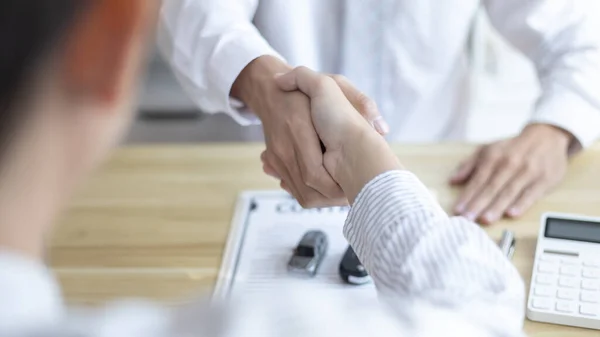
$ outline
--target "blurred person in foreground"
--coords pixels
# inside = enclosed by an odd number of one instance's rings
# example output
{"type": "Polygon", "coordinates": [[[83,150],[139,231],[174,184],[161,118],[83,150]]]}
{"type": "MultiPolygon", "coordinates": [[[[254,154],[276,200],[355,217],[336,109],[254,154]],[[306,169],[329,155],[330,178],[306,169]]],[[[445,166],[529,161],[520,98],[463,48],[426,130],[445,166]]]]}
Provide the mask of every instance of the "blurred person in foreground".
{"type": "Polygon", "coordinates": [[[2,136],[0,162],[0,337],[77,337],[274,336],[518,336],[522,331],[524,288],[518,273],[497,247],[477,225],[463,217],[449,217],[432,198],[417,177],[404,169],[385,141],[357,111],[346,97],[354,97],[355,89],[346,86],[346,95],[332,79],[302,68],[278,76],[275,82],[285,92],[299,91],[309,99],[314,125],[325,146],[324,166],[353,205],[343,231],[372,276],[380,297],[379,303],[360,303],[350,297],[342,299],[327,293],[307,293],[300,287],[256,301],[246,298],[230,299],[236,304],[230,307],[200,301],[178,307],[167,307],[141,301],[121,301],[102,308],[69,308],[65,305],[56,278],[43,262],[45,239],[52,230],[56,218],[80,183],[110,152],[126,129],[133,116],[134,105],[132,100],[156,14],[157,1],[143,0],[2,0],[0,4],[0,42],[4,47],[0,62],[0,132],[2,136]]]}
{"type": "Polygon", "coordinates": [[[534,63],[541,88],[541,94],[526,125],[518,135],[482,146],[463,162],[449,179],[450,183],[465,186],[454,207],[454,213],[489,224],[505,217],[518,217],[565,178],[570,156],[591,145],[600,134],[600,6],[597,0],[387,0],[164,0],[160,16],[159,45],[185,90],[205,113],[225,112],[242,125],[262,122],[267,148],[262,157],[265,172],[274,177],[305,207],[343,204],[347,202],[341,189],[325,168],[307,99],[296,92],[284,93],[273,83],[273,74],[287,71],[296,66],[306,66],[320,72],[344,75],[334,77],[342,85],[356,84],[366,95],[357,96],[357,107],[391,142],[410,142],[465,141],[470,97],[468,45],[477,13],[485,11],[494,27],[503,38],[534,63]],[[366,96],[376,100],[376,107],[366,96]]]}

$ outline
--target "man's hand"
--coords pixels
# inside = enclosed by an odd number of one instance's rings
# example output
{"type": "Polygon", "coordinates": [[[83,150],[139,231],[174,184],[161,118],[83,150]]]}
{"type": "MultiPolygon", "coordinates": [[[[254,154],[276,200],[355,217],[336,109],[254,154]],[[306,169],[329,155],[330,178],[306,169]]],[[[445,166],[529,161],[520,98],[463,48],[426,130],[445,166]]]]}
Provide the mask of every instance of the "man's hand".
{"type": "Polygon", "coordinates": [[[568,150],[573,139],[572,135],[561,129],[546,124],[533,124],[526,127],[519,136],[481,147],[474,155],[461,164],[450,180],[452,184],[465,185],[465,189],[460,196],[454,208],[455,213],[485,224],[493,223],[504,216],[517,217],[521,215],[548,191],[559,183],[565,175],[568,163],[568,150]]]}
{"type": "Polygon", "coordinates": [[[383,172],[402,168],[396,156],[391,150],[383,137],[374,129],[372,124],[359,114],[355,106],[347,97],[354,97],[354,88],[345,86],[343,82],[315,72],[305,67],[299,67],[288,73],[276,78],[277,83],[282,90],[292,92],[298,90],[310,98],[310,109],[314,127],[323,143],[325,149],[323,162],[326,170],[342,188],[351,203],[364,185],[373,178],[383,172]]]}
{"type": "MultiPolygon", "coordinates": [[[[233,86],[232,96],[242,99],[262,120],[267,149],[261,156],[264,172],[281,180],[281,186],[293,195],[303,207],[320,207],[348,204],[343,192],[324,166],[321,145],[313,124],[310,102],[307,96],[297,91],[287,92],[280,89],[275,82],[275,74],[288,72],[292,69],[274,57],[263,56],[250,63],[241,73],[233,86]]],[[[382,132],[387,132],[387,127],[379,117],[379,113],[374,103],[353,87],[345,79],[338,77],[337,82],[356,108],[366,119],[375,121],[382,132]]]]}

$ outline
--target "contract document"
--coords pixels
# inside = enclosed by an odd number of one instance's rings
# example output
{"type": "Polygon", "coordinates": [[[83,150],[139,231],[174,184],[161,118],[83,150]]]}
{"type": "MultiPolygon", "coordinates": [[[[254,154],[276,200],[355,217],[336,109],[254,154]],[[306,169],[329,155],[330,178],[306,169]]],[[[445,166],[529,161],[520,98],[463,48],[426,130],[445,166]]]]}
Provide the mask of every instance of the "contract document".
{"type": "Polygon", "coordinates": [[[374,284],[352,285],[344,283],[339,275],[339,267],[342,257],[348,246],[342,231],[350,207],[338,207],[315,209],[303,209],[290,195],[283,191],[246,191],[239,196],[232,222],[226,248],[214,294],[215,298],[223,299],[232,296],[255,296],[259,299],[283,287],[288,288],[299,284],[305,289],[323,290],[338,293],[342,296],[351,296],[366,300],[377,300],[374,284]],[[315,277],[309,278],[288,273],[287,265],[299,241],[306,232],[314,229],[323,231],[328,236],[329,246],[326,255],[315,277]]]}

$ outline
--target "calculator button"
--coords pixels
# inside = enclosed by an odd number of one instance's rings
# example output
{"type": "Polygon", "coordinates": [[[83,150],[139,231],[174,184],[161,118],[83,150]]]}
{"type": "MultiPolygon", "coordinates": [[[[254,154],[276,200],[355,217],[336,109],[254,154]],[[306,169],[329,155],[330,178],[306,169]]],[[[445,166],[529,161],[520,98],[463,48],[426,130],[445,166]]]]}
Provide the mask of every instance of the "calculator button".
{"type": "Polygon", "coordinates": [[[556,283],[556,277],[550,275],[540,274],[536,276],[536,283],[542,285],[552,285],[556,283]]]}
{"type": "Polygon", "coordinates": [[[592,268],[587,268],[583,270],[582,275],[584,278],[588,278],[595,279],[600,278],[600,269],[595,269],[597,268],[591,269],[592,268]]]}
{"type": "Polygon", "coordinates": [[[579,259],[571,258],[565,258],[561,259],[561,264],[566,265],[580,265],[581,263],[579,259]]]}
{"type": "Polygon", "coordinates": [[[583,289],[590,290],[597,290],[599,289],[599,285],[598,281],[590,280],[582,280],[581,284],[581,288],[583,289]]]}
{"type": "Polygon", "coordinates": [[[593,267],[600,267],[600,260],[586,260],[588,261],[584,261],[583,264],[584,266],[593,267]]]}
{"type": "Polygon", "coordinates": [[[549,297],[554,295],[554,292],[552,288],[548,287],[545,287],[539,286],[534,288],[534,293],[536,296],[549,297]]]}
{"type": "Polygon", "coordinates": [[[560,274],[563,275],[574,276],[578,276],[580,272],[579,268],[578,268],[574,266],[561,266],[560,270],[560,274]]]}
{"type": "Polygon", "coordinates": [[[553,255],[544,254],[539,257],[539,260],[543,261],[552,262],[558,262],[559,260],[559,258],[558,257],[553,255]]]}
{"type": "Polygon", "coordinates": [[[532,302],[532,306],[537,309],[550,309],[552,305],[552,300],[540,298],[534,298],[532,302]]]}
{"type": "Polygon", "coordinates": [[[597,305],[587,304],[582,304],[581,306],[580,304],[580,308],[579,312],[584,315],[593,316],[598,316],[599,312],[599,308],[597,305]]]}
{"type": "Polygon", "coordinates": [[[556,273],[558,268],[556,267],[558,266],[551,264],[553,263],[545,262],[541,262],[538,266],[538,271],[541,273],[556,273]]]}
{"type": "Polygon", "coordinates": [[[577,299],[578,291],[569,289],[559,289],[557,293],[557,297],[560,299],[571,300],[573,300],[577,299]]]}
{"type": "Polygon", "coordinates": [[[584,291],[581,292],[580,299],[582,302],[593,303],[598,303],[600,300],[600,296],[598,292],[582,290],[584,291]]]}
{"type": "Polygon", "coordinates": [[[561,277],[559,280],[559,286],[569,288],[573,288],[577,286],[577,279],[568,277],[561,277]]]}
{"type": "Polygon", "coordinates": [[[556,304],[556,310],[561,312],[570,313],[575,311],[576,309],[576,305],[574,302],[558,301],[556,304]]]}

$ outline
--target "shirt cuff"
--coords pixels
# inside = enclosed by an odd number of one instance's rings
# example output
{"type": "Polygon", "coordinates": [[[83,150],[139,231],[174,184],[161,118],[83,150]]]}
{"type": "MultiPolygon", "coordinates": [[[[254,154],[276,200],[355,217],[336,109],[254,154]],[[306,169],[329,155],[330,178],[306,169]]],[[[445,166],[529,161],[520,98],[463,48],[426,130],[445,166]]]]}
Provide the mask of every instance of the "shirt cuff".
{"type": "Polygon", "coordinates": [[[0,297],[1,301],[0,310],[0,332],[30,326],[34,322],[42,325],[55,323],[62,317],[64,305],[59,287],[49,269],[40,263],[11,253],[0,251],[0,297]]]}
{"type": "Polygon", "coordinates": [[[536,108],[534,114],[530,120],[530,123],[540,123],[552,125],[564,129],[573,135],[579,144],[571,144],[571,148],[576,147],[579,145],[584,148],[591,146],[600,134],[600,108],[595,106],[579,94],[573,92],[568,90],[557,90],[551,93],[545,93],[536,104],[536,108]]]}
{"type": "MultiPolygon", "coordinates": [[[[344,235],[359,257],[365,257],[371,255],[373,248],[382,245],[379,241],[389,235],[389,231],[397,221],[410,219],[415,221],[408,221],[401,231],[408,241],[417,240],[431,226],[441,220],[448,219],[448,215],[441,207],[430,192],[414,174],[405,170],[396,170],[383,173],[373,179],[363,187],[350,211],[344,227],[344,235]]],[[[409,247],[405,249],[398,249],[402,252],[406,251],[409,247]]]]}
{"type": "Polygon", "coordinates": [[[209,69],[214,84],[221,96],[218,100],[220,101],[220,106],[224,107],[226,113],[241,125],[246,125],[259,124],[260,120],[240,101],[230,96],[231,89],[235,81],[244,68],[255,59],[261,56],[269,55],[285,60],[278,52],[273,49],[254,27],[250,33],[246,31],[232,33],[228,36],[222,37],[221,45],[214,54],[209,69]]]}

